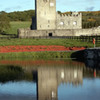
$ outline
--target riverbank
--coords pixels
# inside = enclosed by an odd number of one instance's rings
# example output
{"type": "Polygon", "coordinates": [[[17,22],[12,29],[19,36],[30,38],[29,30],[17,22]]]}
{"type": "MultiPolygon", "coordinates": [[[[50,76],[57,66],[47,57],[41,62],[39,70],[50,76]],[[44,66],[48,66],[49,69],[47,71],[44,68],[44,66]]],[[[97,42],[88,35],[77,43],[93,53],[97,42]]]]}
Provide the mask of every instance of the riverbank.
{"type": "Polygon", "coordinates": [[[35,52],[14,52],[4,53],[0,53],[0,59],[26,59],[24,58],[33,59],[73,59],[84,60],[83,56],[84,58],[84,50],[75,51],[71,50],[73,51],[49,51],[35,52]]]}
{"type": "MultiPolygon", "coordinates": [[[[80,50],[84,50],[85,48],[89,48],[93,46],[93,44],[87,41],[87,42],[78,41],[78,40],[62,39],[0,39],[0,59],[17,58],[46,58],[44,59],[53,58],[73,58],[72,55],[75,52],[80,50]]],[[[75,59],[75,56],[74,57],[75,59]]]]}
{"type": "Polygon", "coordinates": [[[62,52],[58,51],[60,52],[52,51],[45,51],[43,52],[16,52],[4,53],[0,53],[0,59],[5,59],[12,58],[10,59],[17,58],[42,58],[47,59],[50,58],[48,59],[54,58],[52,59],[57,58],[70,58],[72,53],[75,51],[70,52],[66,52],[65,51],[63,52],[62,52]]]}
{"type": "Polygon", "coordinates": [[[44,45],[49,46],[54,45],[61,46],[70,47],[74,47],[72,46],[77,47],[93,47],[93,43],[86,41],[86,42],[79,40],[73,40],[64,38],[60,39],[59,38],[57,39],[31,39],[33,38],[29,39],[21,39],[17,38],[13,39],[14,38],[10,39],[0,39],[0,46],[20,46],[18,45],[22,46],[25,45],[26,46],[30,46],[35,45],[33,46],[44,45]]]}
{"type": "Polygon", "coordinates": [[[55,45],[47,46],[43,45],[39,46],[39,45],[37,46],[0,46],[0,59],[11,58],[47,58],[45,59],[52,58],[71,58],[72,54],[77,51],[84,50],[85,50],[85,47],[71,47],[59,46],[55,45]]]}

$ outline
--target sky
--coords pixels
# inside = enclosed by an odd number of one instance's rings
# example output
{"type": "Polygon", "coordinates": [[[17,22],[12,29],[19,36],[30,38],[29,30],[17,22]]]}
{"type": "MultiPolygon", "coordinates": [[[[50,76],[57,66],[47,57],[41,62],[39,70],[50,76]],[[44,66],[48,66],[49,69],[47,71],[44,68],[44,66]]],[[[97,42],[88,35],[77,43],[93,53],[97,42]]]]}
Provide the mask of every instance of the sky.
{"type": "MultiPolygon", "coordinates": [[[[100,11],[100,0],[56,0],[56,10],[59,11],[63,12],[70,11],[100,11]]],[[[31,10],[35,9],[35,2],[34,4],[35,0],[0,0],[0,11],[10,12],[17,11],[31,10]]]]}

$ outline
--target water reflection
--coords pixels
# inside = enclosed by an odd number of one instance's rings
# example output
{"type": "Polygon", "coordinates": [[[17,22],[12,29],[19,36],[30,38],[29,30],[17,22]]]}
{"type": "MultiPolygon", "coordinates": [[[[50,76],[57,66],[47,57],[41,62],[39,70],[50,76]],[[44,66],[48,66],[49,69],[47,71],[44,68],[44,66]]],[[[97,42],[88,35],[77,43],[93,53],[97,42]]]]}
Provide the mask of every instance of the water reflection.
{"type": "Polygon", "coordinates": [[[54,99],[52,100],[57,100],[58,96],[57,97],[58,86],[62,83],[69,84],[67,83],[72,84],[76,86],[83,83],[83,67],[78,66],[76,67],[68,66],[66,67],[56,67],[58,68],[52,67],[41,67],[37,69],[38,79],[37,85],[38,91],[37,90],[38,96],[38,100],[41,100],[42,97],[42,100],[49,100],[54,99]]]}
{"type": "Polygon", "coordinates": [[[31,73],[25,72],[23,68],[19,66],[9,65],[0,65],[0,82],[4,83],[10,81],[14,81],[25,80],[23,79],[28,80],[32,80],[32,76],[29,74],[31,73]]]}
{"type": "Polygon", "coordinates": [[[94,67],[93,64],[94,62],[90,61],[86,61],[86,64],[73,61],[61,60],[45,60],[47,61],[41,60],[36,60],[34,61],[17,61],[17,63],[13,62],[15,61],[10,62],[13,66],[10,66],[8,61],[7,60],[5,65],[5,63],[2,63],[6,61],[0,61],[0,62],[2,65],[0,67],[0,82],[1,80],[0,89],[0,100],[37,100],[64,100],[69,99],[67,100],[72,100],[76,99],[74,98],[75,96],[77,100],[88,100],[88,96],[90,96],[91,100],[95,100],[93,99],[93,95],[98,98],[100,97],[98,94],[100,91],[99,85],[98,85],[100,82],[100,78],[99,80],[100,74],[99,67],[98,67],[100,64],[96,63],[97,65],[94,64],[94,67]],[[93,90],[97,91],[94,93],[90,91],[95,91],[93,90]],[[8,73],[5,72],[9,71],[8,72],[8,73]],[[2,68],[2,72],[1,70],[2,68]],[[13,76],[14,74],[14,78],[13,76]]]}
{"type": "Polygon", "coordinates": [[[92,72],[91,78],[92,77],[96,77],[94,78],[99,77],[100,77],[100,62],[97,60],[89,60],[89,59],[85,61],[85,66],[87,66],[83,69],[86,70],[87,69],[86,73],[87,71],[88,73],[89,76],[92,72]]]}
{"type": "Polygon", "coordinates": [[[0,100],[36,100],[36,84],[32,82],[24,81],[19,81],[17,82],[9,82],[2,84],[0,84],[0,100]]]}
{"type": "Polygon", "coordinates": [[[100,69],[100,62],[97,60],[92,60],[90,59],[89,61],[89,59],[85,61],[86,68],[87,67],[96,69],[100,69]]]}
{"type": "Polygon", "coordinates": [[[17,81],[17,79],[21,79],[21,78],[23,74],[23,69],[21,67],[17,66],[12,66],[14,65],[9,66],[8,64],[8,66],[2,65],[4,66],[0,66],[0,82],[5,82],[11,80],[12,80],[12,81],[16,79],[17,81]]]}

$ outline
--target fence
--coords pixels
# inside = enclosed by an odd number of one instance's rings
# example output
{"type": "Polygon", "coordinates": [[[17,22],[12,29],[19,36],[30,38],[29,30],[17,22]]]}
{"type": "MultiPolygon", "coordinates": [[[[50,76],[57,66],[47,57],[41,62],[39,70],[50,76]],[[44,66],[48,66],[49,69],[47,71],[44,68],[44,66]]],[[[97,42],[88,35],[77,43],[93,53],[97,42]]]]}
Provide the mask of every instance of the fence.
{"type": "Polygon", "coordinates": [[[18,38],[18,36],[14,34],[10,34],[8,35],[0,35],[0,39],[9,39],[18,38]]]}
{"type": "MultiPolygon", "coordinates": [[[[47,39],[60,39],[58,38],[67,39],[74,40],[86,42],[93,42],[93,38],[95,38],[95,42],[98,43],[100,43],[100,36],[48,36],[46,37],[33,37],[33,40],[35,38],[44,39],[42,38],[47,39]]],[[[12,36],[4,37],[0,37],[0,39],[7,39],[18,38],[18,36],[16,35],[10,35],[12,36]]]]}
{"type": "Polygon", "coordinates": [[[69,38],[67,39],[77,40],[85,42],[93,42],[93,38],[95,38],[95,42],[98,43],[100,43],[100,36],[71,36],[66,38],[69,38]]]}

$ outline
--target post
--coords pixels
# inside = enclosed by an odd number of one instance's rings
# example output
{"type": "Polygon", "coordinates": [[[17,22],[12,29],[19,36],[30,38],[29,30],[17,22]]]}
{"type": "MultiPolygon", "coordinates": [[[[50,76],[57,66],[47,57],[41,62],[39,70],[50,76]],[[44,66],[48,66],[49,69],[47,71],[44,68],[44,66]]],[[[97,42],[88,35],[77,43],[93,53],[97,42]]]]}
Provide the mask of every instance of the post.
{"type": "Polygon", "coordinates": [[[93,38],[93,39],[94,49],[95,47],[95,38],[93,38]]]}
{"type": "Polygon", "coordinates": [[[96,79],[96,69],[94,69],[94,76],[96,79]]]}

